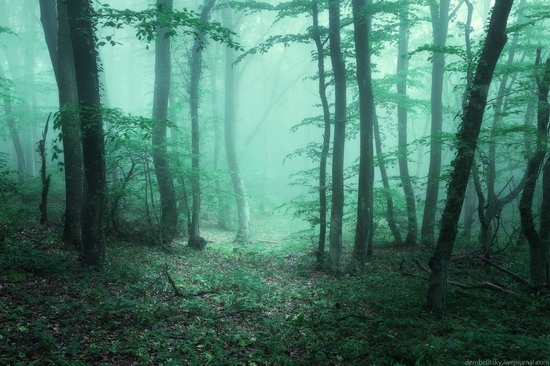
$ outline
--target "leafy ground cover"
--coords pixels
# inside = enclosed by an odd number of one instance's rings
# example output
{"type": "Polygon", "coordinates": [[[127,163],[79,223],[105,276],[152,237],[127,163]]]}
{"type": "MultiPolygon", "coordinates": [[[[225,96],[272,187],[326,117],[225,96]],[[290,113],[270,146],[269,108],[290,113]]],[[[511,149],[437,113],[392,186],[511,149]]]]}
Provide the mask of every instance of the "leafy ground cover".
{"type": "MultiPolygon", "coordinates": [[[[310,239],[284,218],[264,218],[256,227],[256,242],[242,246],[232,242],[233,234],[210,228],[204,229],[204,236],[210,241],[203,253],[190,250],[181,242],[175,244],[174,253],[169,255],[153,247],[117,241],[109,243],[107,266],[100,272],[81,268],[74,253],[62,250],[52,229],[20,230],[0,245],[0,365],[349,365],[464,365],[466,361],[491,360],[550,360],[550,300],[533,295],[518,296],[484,290],[450,289],[447,314],[441,319],[423,309],[426,284],[421,278],[403,276],[398,268],[401,262],[407,272],[422,274],[410,258],[426,264],[429,253],[405,250],[393,247],[376,247],[375,257],[368,265],[367,274],[359,277],[335,276],[315,268],[310,239]],[[172,279],[181,294],[176,296],[168,277],[172,279]]],[[[473,282],[489,278],[506,283],[512,291],[525,295],[524,291],[499,272],[474,261],[458,263],[453,269],[453,279],[473,282]]],[[[525,249],[517,249],[501,258],[502,264],[520,273],[526,269],[525,249]]]]}

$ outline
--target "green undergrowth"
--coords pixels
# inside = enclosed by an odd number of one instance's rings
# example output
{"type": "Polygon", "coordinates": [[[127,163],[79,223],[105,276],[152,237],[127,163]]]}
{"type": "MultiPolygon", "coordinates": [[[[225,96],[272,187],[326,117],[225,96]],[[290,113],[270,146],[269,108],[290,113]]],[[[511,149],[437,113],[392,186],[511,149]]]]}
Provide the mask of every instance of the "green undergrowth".
{"type": "MultiPolygon", "coordinates": [[[[375,247],[375,258],[369,262],[365,276],[337,276],[316,269],[313,259],[311,238],[282,219],[272,218],[259,223],[254,242],[244,245],[233,243],[233,233],[207,228],[202,232],[209,242],[204,252],[191,251],[181,242],[174,243],[174,254],[168,255],[156,248],[115,241],[108,243],[108,262],[102,271],[81,269],[74,253],[61,250],[52,233],[40,231],[5,240],[0,249],[0,365],[377,365],[464,365],[466,361],[491,360],[550,360],[550,305],[547,299],[529,294],[502,274],[474,261],[463,261],[453,266],[452,280],[468,283],[490,280],[505,282],[518,296],[481,289],[471,290],[449,289],[446,315],[442,319],[424,310],[426,289],[425,274],[410,258],[427,263],[428,253],[391,247],[375,247]],[[172,279],[181,296],[176,296],[168,277],[172,279]],[[402,276],[403,271],[417,276],[402,276]]],[[[519,249],[499,258],[502,264],[519,273],[525,270],[526,252],[519,249]]]]}

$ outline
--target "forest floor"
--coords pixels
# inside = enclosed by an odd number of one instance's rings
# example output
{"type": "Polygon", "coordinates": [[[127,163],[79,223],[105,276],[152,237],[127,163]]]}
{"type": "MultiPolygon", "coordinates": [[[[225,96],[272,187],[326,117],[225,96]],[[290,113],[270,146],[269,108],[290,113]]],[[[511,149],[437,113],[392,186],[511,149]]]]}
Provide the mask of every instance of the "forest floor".
{"type": "MultiPolygon", "coordinates": [[[[0,365],[387,365],[441,365],[494,364],[498,361],[526,361],[543,366],[550,358],[550,299],[528,294],[505,275],[472,258],[453,265],[453,280],[468,283],[490,280],[502,283],[520,296],[482,289],[463,290],[453,287],[449,289],[446,315],[442,319],[424,310],[426,288],[425,275],[411,258],[427,264],[429,252],[404,250],[390,246],[377,246],[364,276],[335,276],[315,268],[311,239],[298,230],[300,225],[279,216],[255,220],[255,242],[245,245],[232,243],[234,233],[205,226],[203,234],[209,242],[203,252],[189,250],[183,241],[175,243],[173,254],[166,254],[158,248],[111,239],[108,248],[108,261],[103,271],[82,270],[74,252],[62,250],[55,228],[19,229],[0,245],[0,365]],[[420,277],[403,276],[402,270],[420,277]],[[177,297],[170,277],[180,293],[177,297]]],[[[499,258],[501,265],[525,275],[527,251],[518,248],[499,258]]]]}

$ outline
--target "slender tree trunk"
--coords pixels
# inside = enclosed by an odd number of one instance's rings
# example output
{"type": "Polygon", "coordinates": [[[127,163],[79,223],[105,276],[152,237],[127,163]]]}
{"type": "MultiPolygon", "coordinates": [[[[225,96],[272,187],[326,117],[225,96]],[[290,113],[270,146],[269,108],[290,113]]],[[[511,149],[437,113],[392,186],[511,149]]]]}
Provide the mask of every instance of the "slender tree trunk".
{"type": "Polygon", "coordinates": [[[78,97],[70,30],[66,5],[65,1],[57,1],[57,9],[53,1],[40,0],[41,16],[45,36],[58,87],[61,128],[63,139],[65,186],[65,211],[63,237],[64,242],[77,248],[81,248],[81,224],[83,197],[83,170],[81,138],[79,117],[75,109],[78,103],[78,97]]]}
{"type": "MultiPolygon", "coordinates": [[[[233,67],[233,63],[235,59],[235,51],[230,48],[226,48],[225,77],[226,81],[225,90],[225,143],[229,169],[236,201],[238,217],[238,231],[235,241],[240,242],[247,242],[250,237],[250,216],[248,199],[244,182],[241,174],[238,160],[236,138],[235,77],[235,72],[233,67]]],[[[226,26],[232,25],[232,15],[229,8],[225,9],[223,15],[226,26]]]]}
{"type": "MultiPolygon", "coordinates": [[[[17,170],[19,183],[24,183],[26,180],[25,159],[20,137],[17,129],[12,107],[11,96],[5,96],[3,102],[4,106],[4,110],[8,128],[16,154],[17,160],[17,164],[18,168],[17,170]]],[[[5,80],[5,74],[0,64],[0,78],[5,80]]]]}
{"type": "Polygon", "coordinates": [[[356,73],[359,93],[360,149],[357,215],[357,221],[354,246],[352,257],[351,270],[355,273],[363,273],[367,254],[367,248],[372,238],[373,220],[373,196],[374,174],[374,158],[373,135],[374,120],[376,115],[372,85],[370,44],[369,42],[371,22],[371,16],[368,12],[367,6],[372,4],[371,0],[353,0],[353,14],[355,49],[357,69],[356,73]]]}
{"type": "Polygon", "coordinates": [[[81,127],[84,175],[84,196],[82,214],[82,262],[87,265],[99,266],[103,264],[105,259],[105,233],[104,229],[107,210],[106,200],[107,194],[104,138],[99,89],[97,57],[93,24],[91,15],[92,7],[90,0],[73,0],[66,3],[70,28],[79,31],[71,32],[75,71],[79,104],[81,127]]]}
{"type": "Polygon", "coordinates": [[[217,62],[217,54],[213,52],[210,52],[211,63],[210,68],[211,73],[210,84],[212,115],[214,126],[214,141],[213,164],[213,168],[218,176],[215,183],[215,191],[217,208],[217,227],[223,230],[227,229],[227,205],[224,198],[224,194],[222,190],[221,179],[220,158],[223,148],[222,140],[223,136],[223,121],[220,117],[218,107],[217,77],[218,73],[217,62]]]}
{"type": "Polygon", "coordinates": [[[155,79],[152,115],[153,119],[152,138],[152,154],[155,173],[159,187],[161,210],[158,240],[162,246],[169,246],[175,237],[177,229],[177,210],[174,184],[168,156],[167,140],[168,101],[170,92],[171,66],[170,39],[168,35],[170,30],[169,23],[171,18],[170,13],[173,7],[173,0],[157,0],[158,12],[158,21],[165,26],[159,27],[155,42],[155,79]]]}
{"type": "Polygon", "coordinates": [[[342,248],[342,232],[344,200],[344,183],[343,179],[344,163],[345,130],[346,124],[346,70],[344,56],[341,47],[341,43],[340,0],[329,0],[328,11],[329,9],[329,38],[330,54],[333,72],[335,100],[334,119],[334,134],[333,149],[332,172],[332,199],[330,225],[330,244],[329,251],[331,268],[337,272],[340,268],[342,248]]]}
{"type": "Polygon", "coordinates": [[[51,175],[47,175],[47,168],[46,139],[49,126],[49,121],[51,116],[51,112],[47,120],[42,134],[42,138],[38,144],[38,152],[40,157],[41,163],[40,173],[42,189],[41,194],[41,200],[39,205],[40,217],[40,224],[45,225],[48,220],[48,196],[50,184],[51,175]]]}
{"type": "MultiPolygon", "coordinates": [[[[199,86],[202,70],[202,45],[205,41],[204,32],[201,32],[193,44],[190,65],[190,83],[189,90],[190,108],[192,141],[192,209],[191,222],[189,236],[189,246],[196,249],[202,249],[204,246],[204,239],[200,237],[200,202],[201,198],[200,189],[200,133],[198,109],[199,109],[199,86]]],[[[200,16],[200,21],[204,23],[208,21],[210,14],[216,0],[205,0],[200,16]]]]}
{"type": "MultiPolygon", "coordinates": [[[[445,53],[434,51],[432,61],[431,105],[431,127],[430,160],[422,225],[421,232],[421,240],[424,245],[433,247],[434,241],[435,225],[439,192],[442,153],[441,149],[442,147],[441,138],[443,119],[443,82],[445,67],[445,53]]],[[[439,3],[435,2],[430,2],[430,6],[433,34],[434,47],[444,47],[446,44],[449,20],[449,10],[450,0],[440,0],[439,3]]]]}
{"type": "Polygon", "coordinates": [[[378,120],[376,113],[374,113],[373,120],[374,138],[378,165],[381,174],[381,178],[384,189],[384,193],[386,200],[386,219],[391,232],[394,238],[395,244],[401,246],[403,243],[399,229],[395,220],[395,214],[394,205],[391,193],[391,189],[385,163],[385,160],[383,156],[382,145],[378,120]]]}
{"type": "Polygon", "coordinates": [[[409,33],[409,1],[405,0],[402,5],[400,12],[397,67],[397,93],[399,97],[397,107],[398,129],[398,158],[400,177],[406,202],[407,210],[407,218],[408,226],[406,238],[404,244],[408,246],[412,246],[416,245],[418,232],[418,227],[415,196],[408,165],[408,138],[407,134],[408,122],[407,84],[408,74],[408,55],[409,33]]]}
{"type": "MultiPolygon", "coordinates": [[[[493,106],[494,111],[491,129],[491,140],[488,148],[486,180],[487,188],[487,196],[485,209],[483,213],[486,224],[482,226],[478,240],[485,257],[489,259],[491,250],[493,234],[492,221],[502,208],[496,208],[498,197],[495,190],[497,177],[496,163],[497,153],[497,138],[498,130],[503,118],[503,110],[505,98],[508,87],[509,74],[505,72],[500,81],[496,98],[493,106]]],[[[518,44],[519,35],[516,31],[510,43],[506,65],[508,68],[513,64],[518,44]]],[[[519,12],[516,24],[521,24],[523,21],[522,11],[525,6],[526,0],[521,0],[518,6],[519,12]]]]}
{"type": "Polygon", "coordinates": [[[446,290],[450,259],[455,239],[457,234],[459,217],[472,166],[485,108],[487,103],[488,91],[497,62],[507,40],[506,27],[513,0],[497,0],[493,9],[486,38],[477,66],[472,83],[468,87],[466,91],[468,98],[462,117],[462,122],[457,134],[457,153],[452,165],[452,169],[448,187],[446,203],[441,221],[441,229],[434,253],[429,262],[431,270],[427,301],[428,309],[440,313],[444,312],[445,303],[444,299],[446,290]]]}
{"type": "Polygon", "coordinates": [[[329,105],[326,90],[326,79],[324,61],[325,53],[319,27],[319,19],[318,0],[312,1],[312,19],[313,25],[312,36],[316,46],[319,79],[318,86],[323,112],[324,127],[322,148],[320,157],[319,184],[319,237],[317,249],[317,262],[320,266],[323,263],[325,250],[327,222],[327,184],[326,180],[327,170],[327,160],[330,147],[331,133],[331,119],[329,105]]]}
{"type": "MultiPolygon", "coordinates": [[[[548,127],[550,115],[548,100],[550,81],[550,57],[544,65],[544,71],[537,78],[538,95],[537,116],[537,140],[535,152],[529,161],[526,174],[527,180],[519,204],[522,231],[529,244],[530,250],[530,279],[533,284],[540,285],[550,283],[548,268],[549,233],[550,217],[550,158],[544,163],[543,176],[543,199],[541,207],[541,223],[540,234],[536,229],[532,212],[533,200],[540,169],[543,163],[546,152],[548,140],[548,127]]],[[[537,52],[536,66],[539,66],[541,54],[540,48],[537,52]]]]}

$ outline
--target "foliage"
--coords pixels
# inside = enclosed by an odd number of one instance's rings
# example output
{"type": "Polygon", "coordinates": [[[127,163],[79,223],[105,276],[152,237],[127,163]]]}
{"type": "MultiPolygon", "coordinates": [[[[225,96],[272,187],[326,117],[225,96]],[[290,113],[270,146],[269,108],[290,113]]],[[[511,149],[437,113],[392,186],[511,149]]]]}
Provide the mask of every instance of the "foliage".
{"type": "MultiPolygon", "coordinates": [[[[156,38],[158,28],[169,27],[170,29],[166,36],[169,37],[174,37],[178,35],[190,35],[199,40],[199,34],[204,34],[209,37],[214,41],[227,44],[227,46],[236,50],[242,50],[242,48],[234,39],[235,33],[222,26],[217,22],[202,22],[198,13],[185,8],[180,11],[174,10],[170,11],[162,4],[157,4],[148,8],[150,9],[139,11],[133,11],[128,9],[120,10],[112,8],[109,4],[105,3],[99,8],[95,14],[101,26],[105,28],[119,29],[127,25],[135,27],[136,31],[136,38],[140,40],[145,40],[148,44],[156,38]],[[159,14],[164,15],[159,18],[159,14]]],[[[109,43],[114,46],[118,43],[113,35],[108,35],[105,40],[98,43],[100,46],[109,43]]]]}
{"type": "MultiPolygon", "coordinates": [[[[100,364],[205,364],[218,365],[267,364],[290,365],[368,364],[377,365],[463,365],[465,361],[482,359],[501,360],[544,360],[550,358],[550,322],[544,315],[548,308],[548,299],[534,296],[519,298],[476,290],[466,293],[451,290],[448,303],[450,315],[442,319],[423,311],[423,281],[402,276],[397,269],[400,261],[405,260],[405,270],[415,272],[409,252],[390,247],[376,246],[377,260],[369,264],[367,275],[355,277],[336,277],[315,271],[307,239],[277,231],[282,225],[295,230],[299,227],[283,217],[273,217],[259,224],[259,230],[268,242],[255,242],[246,247],[232,245],[232,234],[207,228],[205,233],[212,241],[203,254],[189,250],[181,243],[174,246],[175,253],[169,257],[150,247],[128,247],[127,243],[111,243],[109,250],[110,261],[103,272],[81,270],[73,253],[62,251],[51,235],[33,243],[13,237],[0,251],[0,281],[3,293],[0,303],[0,359],[2,363],[100,364]],[[163,270],[164,266],[184,296],[176,298],[163,270]]],[[[466,261],[451,268],[454,280],[474,281],[489,276],[482,265],[466,261]]],[[[512,270],[520,272],[528,252],[522,249],[503,258],[512,270]]],[[[422,262],[427,260],[429,252],[415,252],[414,256],[422,262]]],[[[506,282],[499,272],[488,274],[506,282]]],[[[44,233],[35,230],[31,236],[43,237],[44,233]]]]}

